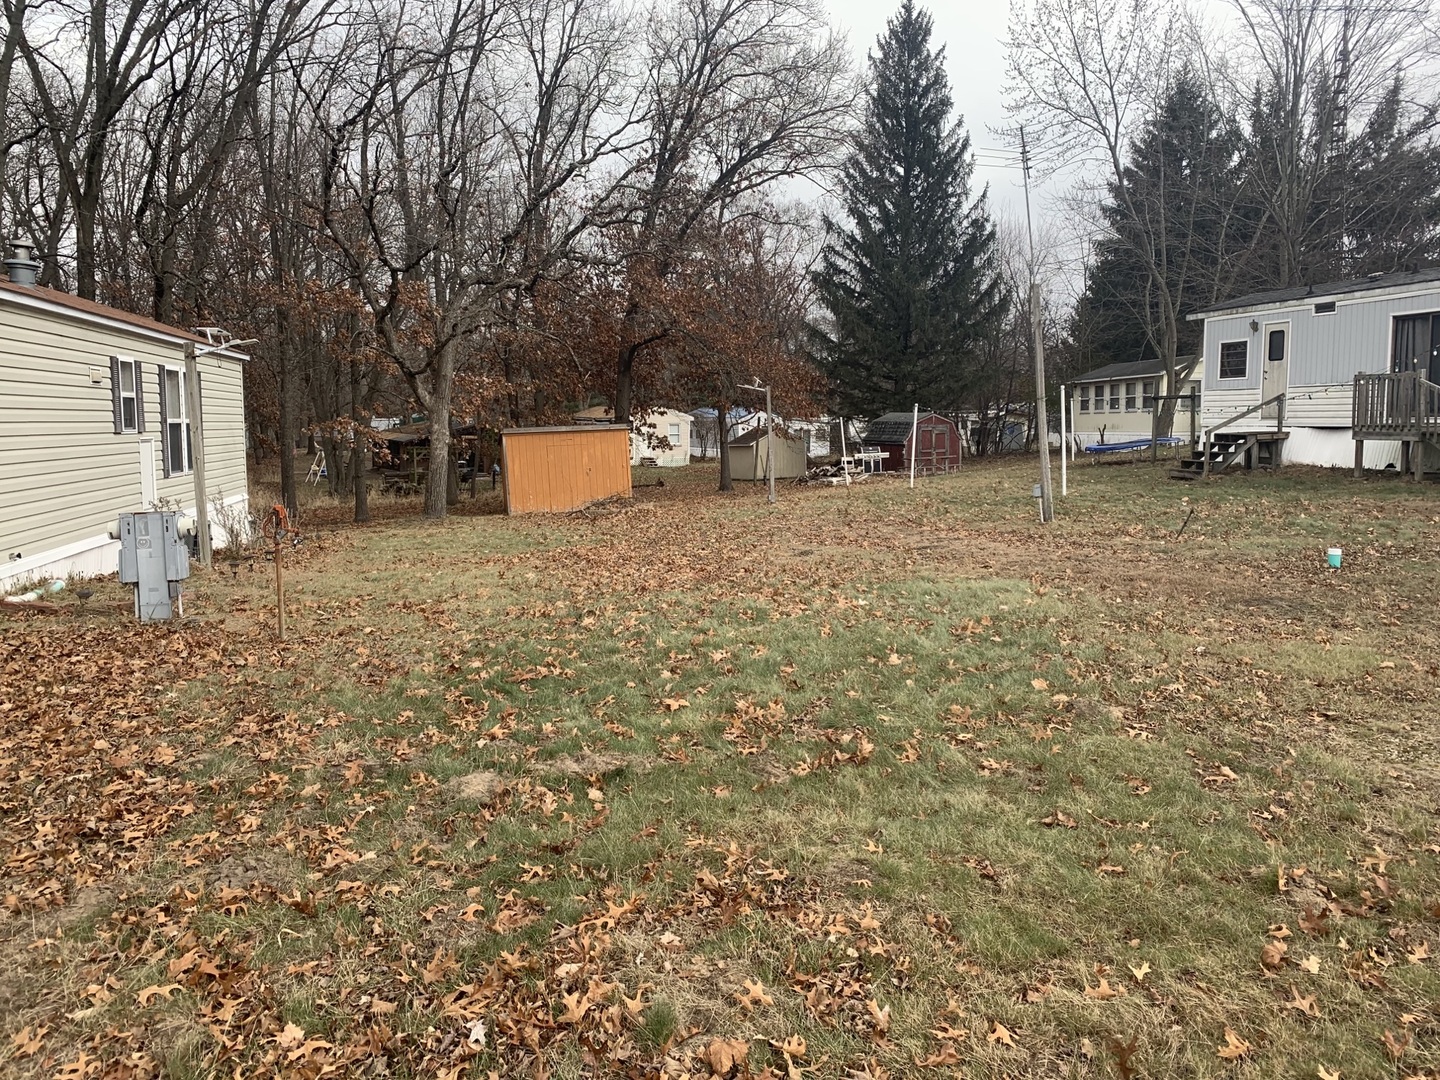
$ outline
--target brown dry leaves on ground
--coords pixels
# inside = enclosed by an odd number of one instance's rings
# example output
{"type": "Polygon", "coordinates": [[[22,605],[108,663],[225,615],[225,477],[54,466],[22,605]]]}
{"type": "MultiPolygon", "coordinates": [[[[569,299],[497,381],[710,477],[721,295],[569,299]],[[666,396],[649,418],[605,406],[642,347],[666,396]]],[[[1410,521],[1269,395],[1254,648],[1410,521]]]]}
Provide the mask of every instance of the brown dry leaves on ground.
{"type": "MultiPolygon", "coordinates": [[[[1424,530],[1351,544],[1345,578],[1317,574],[1301,540],[1266,541],[1297,514],[1392,521],[1396,508],[1311,477],[1287,499],[1227,479],[1177,546],[1170,503],[1145,505],[1136,487],[1070,506],[1071,524],[1037,531],[1018,468],[1002,467],[921,487],[787,492],[778,512],[672,485],[631,512],[603,519],[457,520],[428,535],[405,520],[319,534],[294,569],[297,640],[281,648],[270,638],[262,574],[197,580],[198,622],[157,628],[82,612],[0,620],[0,854],[4,867],[3,1068],[18,1075],[145,1077],[163,1075],[666,1076],[1159,1075],[1167,1069],[1273,1069],[1272,1045],[1293,1056],[1315,1040],[1417,1077],[1437,1069],[1431,1007],[1436,836],[1418,794],[1440,774],[1433,725],[1436,633],[1415,584],[1434,571],[1424,530]],[[1298,757],[1317,739],[1404,799],[1369,822],[1335,818],[1348,859],[1293,858],[1206,879],[1204,846],[1281,852],[1327,798],[1298,757]],[[1185,900],[1139,932],[1127,907],[1179,884],[1200,908],[1227,895],[1268,914],[1221,958],[1184,953],[1185,900]],[[921,812],[895,807],[858,830],[820,798],[829,786],[873,798],[905,780],[921,812]],[[925,815],[969,799],[984,818],[1027,806],[1005,837],[926,832],[925,815]],[[944,607],[947,589],[991,584],[1005,603],[961,612],[944,607]],[[956,686],[933,715],[906,715],[906,694],[956,686]],[[958,881],[967,903],[946,912],[930,896],[958,881]],[[1394,649],[1381,664],[1355,659],[1388,640],[1394,649]],[[1030,883],[1067,858],[1049,893],[1030,883]],[[944,648],[918,657],[933,629],[944,648]],[[1025,960],[1004,960],[1027,932],[1025,960]]],[[[1331,1059],[1303,1060],[1306,1074],[1339,1075],[1331,1059]]]]}

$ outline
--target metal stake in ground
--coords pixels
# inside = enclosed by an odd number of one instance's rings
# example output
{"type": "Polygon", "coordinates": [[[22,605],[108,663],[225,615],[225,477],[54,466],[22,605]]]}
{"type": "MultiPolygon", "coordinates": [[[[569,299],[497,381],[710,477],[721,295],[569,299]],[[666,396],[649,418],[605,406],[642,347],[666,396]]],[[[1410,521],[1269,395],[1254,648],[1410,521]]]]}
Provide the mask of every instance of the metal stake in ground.
{"type": "MultiPolygon", "coordinates": [[[[756,377],[754,385],[741,384],[738,388],[765,393],[767,426],[766,442],[768,494],[768,502],[772,504],[776,503],[775,484],[775,464],[773,459],[774,443],[774,429],[770,386],[761,386],[756,377]]],[[[721,426],[721,437],[723,438],[724,421],[722,417],[721,426]]]]}
{"type": "Polygon", "coordinates": [[[283,573],[283,542],[289,532],[288,515],[283,504],[275,504],[264,522],[264,532],[272,540],[277,604],[277,623],[278,639],[283,643],[286,639],[286,621],[283,573]]]}

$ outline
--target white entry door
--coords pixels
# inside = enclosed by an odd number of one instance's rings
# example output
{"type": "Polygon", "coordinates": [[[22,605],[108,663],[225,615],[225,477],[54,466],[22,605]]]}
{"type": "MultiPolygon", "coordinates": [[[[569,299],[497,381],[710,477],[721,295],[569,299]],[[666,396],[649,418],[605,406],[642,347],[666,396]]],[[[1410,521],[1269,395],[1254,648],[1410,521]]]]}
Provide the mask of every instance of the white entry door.
{"type": "MultiPolygon", "coordinates": [[[[1266,401],[1288,391],[1289,332],[1290,326],[1289,322],[1265,324],[1261,343],[1262,351],[1262,373],[1261,400],[1266,401]]],[[[1261,412],[1262,418],[1277,419],[1280,415],[1281,402],[1267,405],[1261,412]]]]}
{"type": "Polygon", "coordinates": [[[141,496],[141,511],[150,511],[157,501],[156,480],[156,463],[155,442],[153,438],[143,437],[138,440],[141,496]]]}

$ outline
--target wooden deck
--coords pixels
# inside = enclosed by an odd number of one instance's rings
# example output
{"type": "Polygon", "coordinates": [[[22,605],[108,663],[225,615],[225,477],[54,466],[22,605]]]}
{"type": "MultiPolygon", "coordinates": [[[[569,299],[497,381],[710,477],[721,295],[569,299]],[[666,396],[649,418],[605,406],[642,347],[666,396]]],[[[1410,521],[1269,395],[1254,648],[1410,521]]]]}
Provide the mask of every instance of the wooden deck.
{"type": "Polygon", "coordinates": [[[1357,374],[1354,381],[1352,417],[1355,446],[1355,476],[1363,473],[1363,449],[1365,440],[1402,441],[1402,469],[1410,474],[1412,463],[1416,481],[1422,478],[1424,453],[1420,444],[1440,440],[1440,386],[1425,379],[1420,372],[1357,374]]]}

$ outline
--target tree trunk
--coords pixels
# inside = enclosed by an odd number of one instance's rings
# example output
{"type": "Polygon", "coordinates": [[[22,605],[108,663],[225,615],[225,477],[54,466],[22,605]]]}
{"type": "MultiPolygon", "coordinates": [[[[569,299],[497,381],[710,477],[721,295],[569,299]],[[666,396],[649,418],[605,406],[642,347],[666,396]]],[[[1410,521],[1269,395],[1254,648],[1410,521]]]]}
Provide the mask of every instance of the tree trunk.
{"type": "Polygon", "coordinates": [[[368,462],[370,446],[362,431],[360,382],[356,362],[350,365],[351,418],[356,430],[352,432],[350,473],[354,484],[354,523],[364,523],[370,520],[368,505],[368,462]]]}
{"type": "Polygon", "coordinates": [[[722,402],[717,408],[717,429],[718,449],[720,465],[720,478],[718,490],[722,492],[732,492],[734,488],[731,472],[731,466],[728,433],[728,405],[722,402]]]}
{"type": "Polygon", "coordinates": [[[353,522],[364,523],[370,521],[370,514],[368,506],[368,484],[367,465],[368,447],[364,440],[357,438],[351,450],[351,471],[354,477],[354,509],[353,522]]]}
{"type": "Polygon", "coordinates": [[[338,445],[333,436],[325,435],[320,440],[321,448],[324,458],[328,492],[332,497],[345,493],[345,478],[338,445]]]}
{"type": "Polygon", "coordinates": [[[79,196],[74,205],[75,278],[77,295],[84,299],[93,301],[97,299],[97,273],[96,226],[100,197],[100,155],[96,152],[87,160],[79,196]]]}
{"type": "Polygon", "coordinates": [[[280,345],[279,400],[280,482],[282,503],[290,514],[295,515],[298,511],[298,505],[293,457],[296,432],[292,400],[292,360],[290,336],[288,332],[288,315],[282,311],[278,315],[277,337],[280,345]]]}
{"type": "Polygon", "coordinates": [[[423,512],[426,517],[440,519],[446,516],[451,494],[450,427],[454,369],[456,361],[456,347],[452,344],[443,344],[423,379],[417,379],[415,387],[429,415],[429,458],[423,512]]]}
{"type": "Polygon", "coordinates": [[[636,350],[634,345],[624,345],[620,350],[617,366],[614,411],[615,422],[628,424],[631,416],[633,396],[633,368],[636,350]]]}

